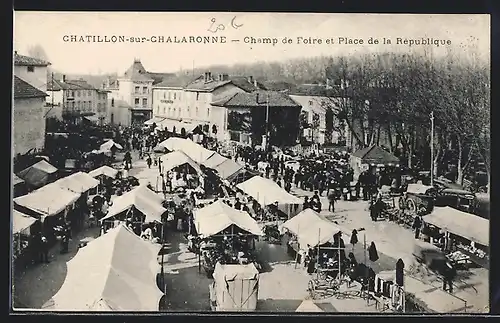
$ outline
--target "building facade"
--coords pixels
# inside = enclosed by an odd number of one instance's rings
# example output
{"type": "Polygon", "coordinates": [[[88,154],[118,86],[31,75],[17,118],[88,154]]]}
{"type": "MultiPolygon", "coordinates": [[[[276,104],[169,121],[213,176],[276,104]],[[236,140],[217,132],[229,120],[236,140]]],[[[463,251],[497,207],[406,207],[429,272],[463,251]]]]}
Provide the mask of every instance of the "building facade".
{"type": "Polygon", "coordinates": [[[115,80],[108,80],[104,86],[104,89],[109,91],[108,103],[109,107],[108,117],[111,123],[125,125],[142,124],[146,121],[152,118],[153,113],[152,109],[153,99],[153,94],[152,87],[155,80],[146,70],[139,59],[135,59],[133,64],[129,68],[123,75],[115,80]]]}
{"type": "Polygon", "coordinates": [[[33,86],[43,92],[47,92],[47,75],[48,71],[47,69],[50,63],[42,60],[18,54],[16,50],[14,53],[14,75],[20,78],[33,86]]]}
{"type": "Polygon", "coordinates": [[[214,76],[208,71],[187,85],[183,86],[177,82],[167,80],[153,87],[153,118],[156,120],[164,120],[163,123],[168,127],[171,121],[178,122],[180,121],[197,125],[199,125],[213,137],[222,140],[228,139],[227,126],[227,113],[225,107],[213,106],[211,103],[233,95],[237,93],[246,93],[254,91],[259,88],[259,84],[253,82],[253,78],[235,77],[231,77],[226,74],[221,74],[214,76]]]}
{"type": "Polygon", "coordinates": [[[48,88],[47,105],[50,109],[47,113],[47,117],[54,117],[61,120],[77,120],[82,117],[85,117],[100,124],[106,123],[107,109],[108,101],[107,99],[108,91],[102,89],[98,89],[88,83],[84,79],[74,80],[67,80],[65,75],[62,75],[60,79],[51,78],[47,84],[48,88]]]}
{"type": "Polygon", "coordinates": [[[305,126],[303,130],[302,136],[312,143],[321,145],[328,144],[338,144],[343,134],[343,129],[340,129],[341,123],[334,113],[328,113],[328,108],[333,111],[338,110],[337,101],[335,98],[320,96],[294,95],[290,95],[291,98],[302,106],[301,112],[305,126]]]}
{"type": "Polygon", "coordinates": [[[45,138],[45,127],[46,123],[45,116],[45,102],[47,94],[38,89],[27,82],[14,75],[14,84],[13,119],[13,155],[21,154],[22,155],[30,152],[39,151],[44,148],[45,138]]]}

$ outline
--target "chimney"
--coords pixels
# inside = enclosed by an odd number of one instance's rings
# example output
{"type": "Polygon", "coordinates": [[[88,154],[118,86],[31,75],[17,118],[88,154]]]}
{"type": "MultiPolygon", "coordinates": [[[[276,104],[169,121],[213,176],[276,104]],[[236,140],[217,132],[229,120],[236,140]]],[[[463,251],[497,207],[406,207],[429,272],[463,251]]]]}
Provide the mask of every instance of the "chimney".
{"type": "Polygon", "coordinates": [[[228,81],[229,79],[229,75],[227,74],[222,74],[222,80],[224,81],[228,81]]]}
{"type": "Polygon", "coordinates": [[[259,88],[258,85],[258,83],[255,79],[253,84],[255,88],[259,88]]]}
{"type": "Polygon", "coordinates": [[[61,76],[61,80],[60,78],[61,82],[64,82],[62,83],[66,82],[66,75],[62,74],[61,76]]]}
{"type": "Polygon", "coordinates": [[[218,77],[218,81],[223,81],[224,79],[223,78],[223,74],[219,74],[218,77]]]}
{"type": "Polygon", "coordinates": [[[207,72],[209,71],[205,72],[204,77],[204,82],[207,83],[211,81],[211,72],[207,72]]]}
{"type": "Polygon", "coordinates": [[[253,76],[248,76],[248,79],[247,79],[250,84],[253,84],[254,83],[253,76]]]}

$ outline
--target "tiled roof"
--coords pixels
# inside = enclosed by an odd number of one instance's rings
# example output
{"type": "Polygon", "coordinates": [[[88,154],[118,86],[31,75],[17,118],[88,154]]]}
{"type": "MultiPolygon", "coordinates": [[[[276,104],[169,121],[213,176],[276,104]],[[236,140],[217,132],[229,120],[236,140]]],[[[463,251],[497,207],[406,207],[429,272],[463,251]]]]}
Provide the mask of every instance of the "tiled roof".
{"type": "Polygon", "coordinates": [[[143,81],[154,80],[148,73],[142,64],[139,60],[135,60],[134,62],[124,74],[124,78],[136,81],[143,81]]]}
{"type": "Polygon", "coordinates": [[[155,84],[154,83],[153,87],[158,88],[164,87],[173,88],[182,88],[186,85],[185,84],[184,80],[181,79],[176,77],[168,77],[170,78],[165,78],[161,83],[155,84]]]}
{"type": "Polygon", "coordinates": [[[86,89],[91,90],[95,90],[97,89],[93,86],[89,84],[84,80],[65,80],[67,81],[63,82],[60,80],[55,80],[49,79],[47,83],[47,90],[50,91],[71,90],[82,90],[86,89]]]}
{"type": "Polygon", "coordinates": [[[14,56],[14,65],[19,66],[46,66],[51,65],[50,62],[27,56],[17,54],[15,51],[14,56]]]}
{"type": "Polygon", "coordinates": [[[245,76],[228,76],[228,80],[221,81],[216,78],[217,76],[212,75],[212,80],[208,82],[204,82],[204,76],[202,75],[197,78],[186,86],[184,90],[190,91],[211,92],[220,87],[231,83],[247,92],[252,92],[258,90],[264,90],[267,88],[262,84],[257,82],[257,87],[253,84],[249,82],[245,76]]]}
{"type": "Polygon", "coordinates": [[[34,87],[28,83],[16,76],[14,76],[14,97],[15,99],[24,98],[44,98],[48,95],[47,94],[34,87]]]}
{"type": "Polygon", "coordinates": [[[293,90],[296,86],[295,84],[290,83],[283,81],[276,81],[270,80],[272,81],[265,81],[263,85],[267,90],[276,91],[284,91],[288,90],[289,91],[293,90]]]}
{"type": "Polygon", "coordinates": [[[177,76],[173,73],[163,73],[149,72],[148,70],[147,74],[153,79],[153,85],[155,85],[161,83],[165,80],[177,76]]]}
{"type": "Polygon", "coordinates": [[[364,163],[384,164],[387,163],[398,163],[400,159],[390,153],[386,151],[382,148],[374,145],[367,147],[363,148],[353,153],[353,156],[362,159],[364,163]]]}
{"type": "Polygon", "coordinates": [[[186,84],[185,90],[190,91],[211,92],[220,87],[228,84],[232,82],[230,80],[220,81],[216,80],[212,80],[208,82],[205,82],[203,76],[201,76],[196,79],[187,85],[186,84]]]}
{"type": "Polygon", "coordinates": [[[270,107],[302,107],[287,95],[280,92],[259,90],[254,92],[248,93],[237,93],[227,98],[211,103],[211,104],[215,106],[236,107],[266,107],[268,103],[270,107]]]}

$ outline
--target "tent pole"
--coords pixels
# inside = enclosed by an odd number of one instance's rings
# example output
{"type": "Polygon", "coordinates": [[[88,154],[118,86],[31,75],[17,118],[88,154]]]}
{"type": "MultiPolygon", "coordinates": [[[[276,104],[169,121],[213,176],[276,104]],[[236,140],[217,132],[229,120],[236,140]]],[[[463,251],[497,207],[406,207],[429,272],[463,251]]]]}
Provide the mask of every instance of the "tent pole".
{"type": "MultiPolygon", "coordinates": [[[[320,253],[320,240],[321,228],[319,228],[318,231],[318,237],[317,254],[317,259],[316,266],[320,266],[319,265],[320,253]]],[[[319,271],[317,270],[320,268],[316,267],[318,268],[316,271],[316,278],[319,279],[319,271]]]]}

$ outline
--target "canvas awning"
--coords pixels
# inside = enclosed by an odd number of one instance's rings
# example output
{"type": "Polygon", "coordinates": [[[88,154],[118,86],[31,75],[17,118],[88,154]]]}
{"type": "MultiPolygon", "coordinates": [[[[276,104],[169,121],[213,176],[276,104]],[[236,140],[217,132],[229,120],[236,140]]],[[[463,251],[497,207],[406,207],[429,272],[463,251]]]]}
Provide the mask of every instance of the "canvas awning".
{"type": "Polygon", "coordinates": [[[322,309],[311,300],[304,300],[299,306],[296,310],[295,312],[324,312],[322,309]]]}
{"type": "Polygon", "coordinates": [[[435,207],[431,214],[424,216],[424,222],[435,226],[456,235],[485,246],[489,246],[489,220],[480,217],[473,214],[468,213],[446,206],[448,207],[435,207]]]}
{"type": "Polygon", "coordinates": [[[58,169],[53,166],[46,161],[42,160],[35,164],[19,172],[17,175],[22,179],[28,184],[36,187],[43,186],[47,181],[49,176],[57,172],[58,169]]]}
{"type": "Polygon", "coordinates": [[[221,164],[227,160],[227,158],[215,152],[212,156],[205,161],[204,161],[203,165],[206,167],[213,169],[221,164]]]}
{"type": "Polygon", "coordinates": [[[158,123],[158,124],[160,128],[166,130],[170,132],[174,132],[174,128],[175,128],[175,132],[176,134],[180,134],[182,133],[182,129],[184,129],[186,134],[190,133],[198,127],[200,125],[197,123],[190,123],[174,120],[169,119],[165,119],[158,123]]]}
{"type": "Polygon", "coordinates": [[[240,171],[244,169],[245,168],[231,159],[225,159],[227,160],[214,168],[222,179],[230,180],[234,178],[240,171]]]}
{"type": "Polygon", "coordinates": [[[51,183],[26,195],[15,198],[13,203],[39,213],[44,216],[49,216],[58,214],[68,206],[72,205],[80,196],[80,194],[75,193],[66,189],[64,189],[54,183],[51,183]]]}
{"type": "Polygon", "coordinates": [[[53,183],[54,184],[60,186],[61,188],[69,190],[75,193],[82,194],[90,190],[91,189],[95,188],[99,185],[99,181],[98,181],[88,174],[83,172],[78,172],[73,174],[66,177],[60,179],[53,183]]]}
{"type": "Polygon", "coordinates": [[[99,121],[99,117],[94,115],[90,116],[84,116],[83,118],[93,123],[98,123],[99,121]]]}
{"type": "Polygon", "coordinates": [[[426,194],[427,191],[434,188],[432,187],[434,186],[429,186],[421,184],[415,184],[411,183],[413,184],[408,184],[408,186],[406,192],[410,193],[419,194],[426,194]]]}
{"type": "Polygon", "coordinates": [[[89,172],[88,174],[92,177],[95,178],[100,176],[103,175],[107,177],[114,178],[112,179],[116,178],[118,172],[119,171],[111,167],[105,165],[98,168],[89,172]]]}
{"type": "Polygon", "coordinates": [[[109,219],[125,211],[127,211],[132,207],[134,207],[146,216],[145,223],[154,222],[161,222],[161,217],[167,210],[162,205],[163,199],[158,195],[145,186],[140,186],[114,199],[112,205],[109,209],[107,214],[100,220],[103,221],[109,219]]]}
{"type": "Polygon", "coordinates": [[[316,212],[311,209],[306,209],[301,212],[291,219],[285,222],[282,226],[297,236],[299,244],[304,248],[308,245],[311,247],[323,244],[331,240],[335,234],[342,230],[342,229],[316,212]]]}
{"type": "Polygon", "coordinates": [[[209,205],[194,212],[195,224],[198,234],[202,235],[206,237],[218,234],[219,233],[232,225],[234,225],[243,230],[255,235],[259,236],[263,235],[262,231],[256,221],[246,212],[237,210],[227,205],[221,201],[217,201],[209,205]]]}
{"type": "Polygon", "coordinates": [[[160,268],[156,258],[161,246],[144,240],[123,225],[119,225],[102,236],[92,241],[78,251],[76,255],[67,263],[67,272],[65,280],[61,288],[43,308],[63,311],[158,311],[160,300],[164,294],[157,287],[156,278],[160,268]]]}
{"type": "Polygon", "coordinates": [[[255,176],[244,182],[237,185],[237,189],[238,188],[248,195],[255,199],[260,205],[264,206],[272,204],[276,202],[279,204],[301,204],[302,200],[290,194],[280,187],[274,182],[271,180],[263,178],[259,176],[255,176]]]}
{"type": "Polygon", "coordinates": [[[103,152],[112,151],[110,150],[114,149],[122,150],[124,148],[119,144],[117,143],[112,140],[108,140],[108,141],[101,145],[99,150],[103,152]]]}
{"type": "Polygon", "coordinates": [[[157,125],[164,120],[166,119],[162,117],[154,117],[144,122],[144,125],[152,125],[156,123],[157,125]]]}
{"type": "Polygon", "coordinates": [[[12,233],[15,234],[19,233],[24,230],[25,230],[31,226],[37,219],[34,218],[18,211],[17,210],[13,210],[12,217],[12,223],[13,229],[12,233]]]}
{"type": "Polygon", "coordinates": [[[185,154],[181,151],[174,151],[164,155],[160,157],[162,169],[163,173],[167,172],[179,166],[187,164],[193,168],[199,175],[203,173],[201,169],[198,164],[185,154]]]}
{"type": "Polygon", "coordinates": [[[200,145],[195,143],[188,139],[178,138],[172,137],[160,143],[159,145],[164,147],[170,151],[181,151],[197,163],[201,164],[212,156],[215,152],[209,150],[200,145]]]}
{"type": "Polygon", "coordinates": [[[13,174],[13,184],[14,186],[19,184],[24,183],[24,180],[17,176],[18,175],[13,174]]]}

